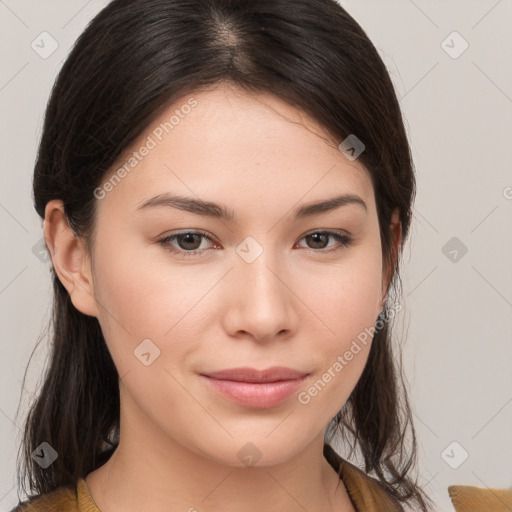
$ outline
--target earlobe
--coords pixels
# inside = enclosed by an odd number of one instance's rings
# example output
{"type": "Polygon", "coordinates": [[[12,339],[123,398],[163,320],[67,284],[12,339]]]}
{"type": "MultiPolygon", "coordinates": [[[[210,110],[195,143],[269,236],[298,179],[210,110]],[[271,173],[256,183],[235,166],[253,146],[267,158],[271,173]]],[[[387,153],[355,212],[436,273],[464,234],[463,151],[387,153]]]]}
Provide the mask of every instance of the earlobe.
{"type": "Polygon", "coordinates": [[[386,296],[390,287],[393,275],[393,271],[396,263],[400,247],[402,236],[402,224],[400,220],[400,213],[397,207],[392,214],[390,227],[391,231],[391,263],[386,270],[384,274],[383,287],[383,298],[381,303],[381,307],[384,307],[386,300],[386,296]]]}
{"type": "Polygon", "coordinates": [[[52,259],[53,267],[59,279],[68,292],[74,306],[81,312],[90,316],[97,316],[97,306],[94,296],[94,288],[89,254],[86,249],[83,239],[77,236],[69,225],[61,200],[53,200],[47,203],[45,210],[45,218],[43,224],[43,234],[52,259]]]}
{"type": "Polygon", "coordinates": [[[401,242],[402,238],[402,224],[400,220],[399,211],[398,209],[395,209],[392,215],[391,223],[392,241],[393,265],[394,268],[398,255],[401,242]]]}

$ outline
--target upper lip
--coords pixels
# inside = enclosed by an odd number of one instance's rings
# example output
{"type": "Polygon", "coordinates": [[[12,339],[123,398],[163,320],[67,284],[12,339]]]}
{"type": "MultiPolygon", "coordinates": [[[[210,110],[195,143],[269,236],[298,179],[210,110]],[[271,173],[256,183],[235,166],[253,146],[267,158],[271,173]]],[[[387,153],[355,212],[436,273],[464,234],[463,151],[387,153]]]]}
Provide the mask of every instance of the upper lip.
{"type": "Polygon", "coordinates": [[[221,380],[227,380],[245,382],[262,382],[260,383],[299,379],[309,374],[308,373],[281,366],[276,366],[263,370],[259,370],[248,367],[233,368],[214,372],[202,373],[201,375],[221,380]]]}

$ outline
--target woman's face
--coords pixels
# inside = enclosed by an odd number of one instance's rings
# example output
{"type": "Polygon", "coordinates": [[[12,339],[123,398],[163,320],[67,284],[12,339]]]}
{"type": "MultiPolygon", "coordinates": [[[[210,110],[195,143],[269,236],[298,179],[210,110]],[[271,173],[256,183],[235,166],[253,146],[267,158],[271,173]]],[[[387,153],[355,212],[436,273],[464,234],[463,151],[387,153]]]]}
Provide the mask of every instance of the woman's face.
{"type": "Polygon", "coordinates": [[[221,463],[242,466],[250,455],[262,465],[280,463],[322,435],[327,424],[347,400],[363,371],[372,339],[359,336],[373,327],[382,306],[384,284],[378,218],[371,179],[358,160],[350,161],[336,146],[325,143],[326,135],[311,119],[271,95],[253,95],[225,86],[218,86],[173,103],[117,162],[115,177],[96,190],[97,210],[92,269],[94,305],[89,308],[98,319],[121,379],[121,436],[174,443],[221,463]],[[260,371],[277,365],[307,374],[307,378],[286,384],[241,386],[201,375],[246,366],[260,371]],[[358,198],[333,208],[304,208],[349,194],[358,198]]]}

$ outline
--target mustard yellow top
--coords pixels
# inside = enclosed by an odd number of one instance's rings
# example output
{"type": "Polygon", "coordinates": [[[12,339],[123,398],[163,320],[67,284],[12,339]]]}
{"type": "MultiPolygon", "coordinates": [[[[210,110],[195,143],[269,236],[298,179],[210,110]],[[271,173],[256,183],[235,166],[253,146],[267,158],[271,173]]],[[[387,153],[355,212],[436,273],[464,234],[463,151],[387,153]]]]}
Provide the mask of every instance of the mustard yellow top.
{"type": "MultiPolygon", "coordinates": [[[[357,512],[403,512],[403,508],[395,498],[391,497],[381,484],[375,479],[367,475],[354,465],[341,458],[329,445],[324,444],[324,456],[340,476],[354,507],[357,512]]],[[[34,497],[15,508],[10,512],[101,512],[96,505],[85,480],[81,477],[77,483],[76,487],[63,486],[50,493],[34,497]]],[[[448,492],[456,512],[512,512],[512,490],[492,489],[483,489],[470,486],[456,485],[448,487],[448,492]]]]}
{"type": "Polygon", "coordinates": [[[483,511],[490,512],[512,512],[512,490],[490,488],[484,489],[472,486],[456,485],[448,487],[448,492],[456,511],[467,512],[479,512],[483,511]]]}

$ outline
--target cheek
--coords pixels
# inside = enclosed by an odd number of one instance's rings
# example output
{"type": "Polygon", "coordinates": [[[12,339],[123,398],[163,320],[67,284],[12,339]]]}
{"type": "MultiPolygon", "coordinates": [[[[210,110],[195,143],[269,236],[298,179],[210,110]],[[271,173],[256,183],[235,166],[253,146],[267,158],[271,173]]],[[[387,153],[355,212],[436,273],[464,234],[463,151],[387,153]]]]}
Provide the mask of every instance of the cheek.
{"type": "Polygon", "coordinates": [[[148,248],[132,245],[120,237],[115,240],[110,239],[108,245],[102,246],[98,244],[95,255],[95,270],[94,275],[96,296],[100,312],[99,321],[108,346],[120,374],[132,367],[135,362],[134,351],[144,340],[150,339],[160,351],[163,347],[164,334],[170,330],[179,317],[179,313],[183,308],[183,304],[188,302],[185,296],[188,288],[180,277],[179,272],[162,272],[162,268],[148,261],[148,248]]]}
{"type": "Polygon", "coordinates": [[[331,324],[336,332],[317,340],[316,353],[321,354],[316,371],[301,394],[297,398],[299,403],[315,409],[319,416],[325,417],[328,422],[343,406],[352,392],[361,376],[367,361],[373,338],[376,315],[364,305],[359,310],[353,300],[342,314],[340,312],[338,322],[331,324]]]}
{"type": "Polygon", "coordinates": [[[302,274],[309,277],[296,282],[294,290],[312,310],[318,318],[323,335],[342,344],[355,336],[362,330],[374,324],[380,311],[380,305],[382,290],[382,261],[378,247],[369,244],[365,247],[361,246],[355,249],[338,263],[330,265],[321,265],[302,274]]]}
{"type": "Polygon", "coordinates": [[[378,247],[369,247],[355,252],[340,265],[330,267],[326,273],[316,273],[314,280],[308,279],[301,292],[303,297],[309,297],[306,302],[319,319],[315,323],[316,348],[320,362],[317,373],[302,395],[298,396],[299,403],[320,409],[329,417],[334,416],[347,400],[363,372],[371,346],[375,325],[380,309],[382,269],[382,262],[378,247]],[[306,296],[307,289],[311,290],[306,296]]]}
{"type": "Polygon", "coordinates": [[[139,241],[130,242],[129,236],[119,236],[103,247],[98,244],[96,251],[95,280],[97,286],[97,301],[101,304],[99,321],[112,357],[120,375],[132,370],[131,377],[146,369],[136,357],[140,351],[159,354],[150,367],[161,371],[175,367],[186,368],[189,354],[199,349],[205,324],[215,317],[212,313],[212,300],[217,306],[223,301],[214,299],[215,288],[225,272],[225,268],[205,269],[199,272],[199,267],[171,264],[172,260],[165,250],[155,246],[149,247],[139,241]]]}

